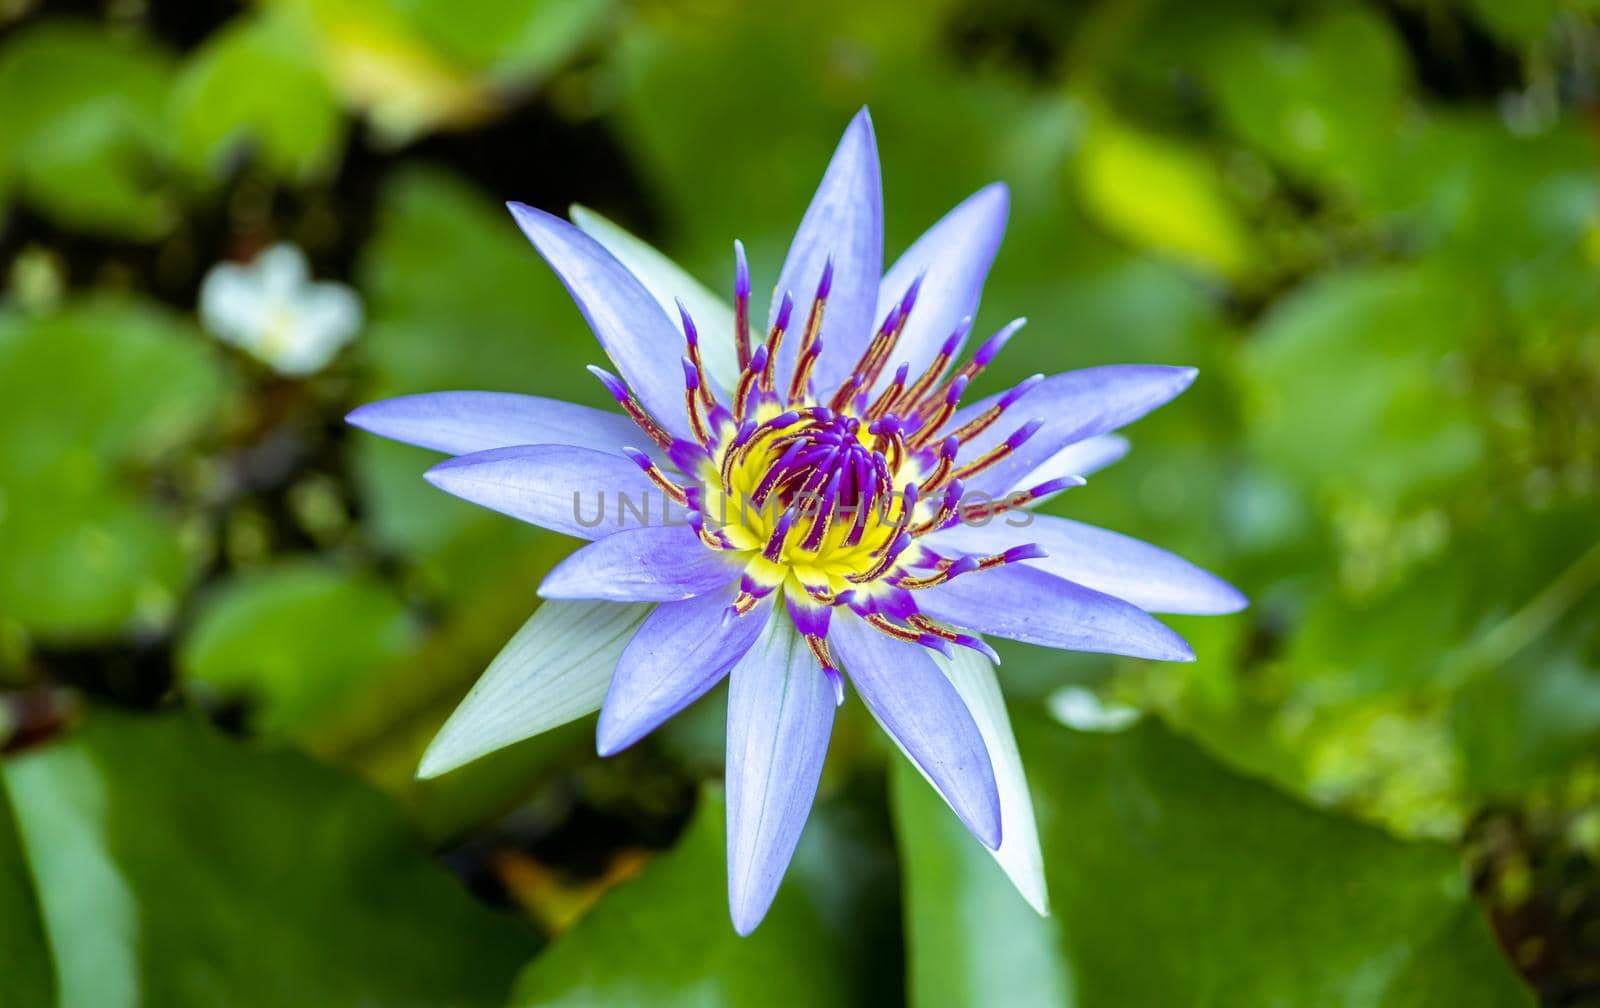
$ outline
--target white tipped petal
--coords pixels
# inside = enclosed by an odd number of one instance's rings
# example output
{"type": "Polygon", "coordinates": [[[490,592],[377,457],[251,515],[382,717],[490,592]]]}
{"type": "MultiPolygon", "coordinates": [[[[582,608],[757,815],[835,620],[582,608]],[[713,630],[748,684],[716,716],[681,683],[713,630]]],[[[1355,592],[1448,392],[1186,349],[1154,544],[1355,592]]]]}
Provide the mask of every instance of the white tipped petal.
{"type": "Polygon", "coordinates": [[[558,726],[599,709],[621,653],[649,612],[652,606],[547,600],[499,653],[429,746],[416,773],[421,779],[439,776],[496,750],[558,726]]]}

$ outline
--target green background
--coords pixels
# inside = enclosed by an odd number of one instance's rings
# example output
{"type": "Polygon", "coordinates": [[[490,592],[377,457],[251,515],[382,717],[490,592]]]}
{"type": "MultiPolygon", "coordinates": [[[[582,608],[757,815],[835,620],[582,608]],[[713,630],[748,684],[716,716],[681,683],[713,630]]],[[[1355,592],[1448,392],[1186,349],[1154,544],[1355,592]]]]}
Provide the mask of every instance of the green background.
{"type": "Polygon", "coordinates": [[[1600,1005],[1600,28],[1593,0],[1215,0],[939,0],[926,4],[487,0],[285,0],[258,5],[0,0],[0,838],[0,1005],[932,1005],[1223,1006],[1600,1005]],[[571,543],[443,496],[419,478],[433,456],[345,428],[349,407],[396,393],[478,387],[605,403],[583,366],[601,358],[572,303],[500,207],[509,198],[559,211],[579,201],[651,240],[718,291],[732,283],[731,239],[744,239],[760,289],[771,280],[841,128],[866,103],[882,150],[889,258],[959,199],[995,178],[1012,186],[1012,221],[984,297],[979,330],[1031,319],[986,377],[991,391],[1032,373],[1123,361],[1195,365],[1201,376],[1186,396],[1129,429],[1131,455],[1048,507],[1170,547],[1239,584],[1254,604],[1239,616],[1172,619],[1201,657],[1185,666],[1006,647],[1001,671],[1037,805],[1055,915],[1038,919],[853,701],[842,712],[813,819],[772,914],[751,939],[736,939],[726,917],[720,776],[723,698],[716,692],[637,748],[602,762],[588,719],[429,782],[412,779],[421,748],[536,601],[533,588],[571,543]],[[195,311],[206,269],[283,240],[304,248],[318,276],[354,286],[368,315],[356,341],[316,377],[284,380],[205,333],[195,311]],[[1145,716],[1118,732],[1075,731],[1047,713],[1059,687],[1078,686],[1145,716]]]}

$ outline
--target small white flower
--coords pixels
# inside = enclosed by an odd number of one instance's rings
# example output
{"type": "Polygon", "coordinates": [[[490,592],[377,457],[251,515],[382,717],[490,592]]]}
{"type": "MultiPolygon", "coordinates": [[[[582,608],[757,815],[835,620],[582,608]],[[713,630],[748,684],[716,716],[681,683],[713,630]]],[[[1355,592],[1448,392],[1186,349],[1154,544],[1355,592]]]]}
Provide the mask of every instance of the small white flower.
{"type": "Polygon", "coordinates": [[[1067,726],[1080,731],[1099,732],[1116,732],[1124,730],[1139,720],[1141,712],[1133,707],[1104,701],[1092,690],[1079,686],[1064,686],[1052,693],[1047,700],[1048,709],[1055,719],[1067,726]]]}
{"type": "Polygon", "coordinates": [[[295,246],[284,243],[269,247],[248,264],[220,263],[212,267],[202,283],[199,311],[203,322],[217,337],[250,353],[281,374],[300,377],[319,371],[358,331],[362,323],[362,308],[356,292],[341,283],[311,281],[305,255],[295,246]]]}

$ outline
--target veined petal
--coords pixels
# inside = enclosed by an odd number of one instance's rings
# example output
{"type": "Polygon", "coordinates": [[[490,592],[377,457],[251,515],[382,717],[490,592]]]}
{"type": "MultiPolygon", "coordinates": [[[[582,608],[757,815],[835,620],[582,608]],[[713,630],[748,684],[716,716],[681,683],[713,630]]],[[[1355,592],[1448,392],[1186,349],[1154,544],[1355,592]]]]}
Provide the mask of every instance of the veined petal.
{"type": "Polygon", "coordinates": [[[910,363],[910,376],[921,375],[963,320],[975,316],[984,283],[1004,234],[1009,206],[1009,192],[1003,183],[993,183],[967,198],[914,242],[885,275],[880,286],[874,319],[881,323],[917,278],[922,277],[917,300],[878,384],[884,387],[900,363],[910,363]]]}
{"type": "Polygon", "coordinates": [[[1195,655],[1181,637],[1133,604],[1024,564],[1009,564],[991,569],[974,572],[914,593],[919,608],[929,616],[967,629],[1049,647],[1176,661],[1192,661],[1195,655]]]}
{"type": "Polygon", "coordinates": [[[727,816],[727,851],[730,917],[740,936],[752,932],[768,910],[792,856],[814,800],[832,728],[835,706],[833,688],[806,645],[787,618],[772,618],[759,641],[730,672],[726,760],[727,816]]]}
{"type": "MultiPolygon", "coordinates": [[[[814,374],[818,389],[830,393],[841,383],[872,337],[883,257],[883,225],[880,169],[874,134],[868,111],[863,107],[849,124],[793,239],[775,289],[768,325],[775,319],[784,293],[791,293],[797,306],[796,316],[802,320],[829,258],[833,264],[833,280],[820,333],[824,348],[814,374]]],[[[777,370],[782,388],[793,372],[800,341],[791,334],[781,346],[777,370]]]]}
{"type": "Polygon", "coordinates": [[[679,361],[684,343],[681,331],[636,277],[597,241],[564,219],[514,201],[508,205],[521,229],[562,280],[596,336],[644,409],[679,438],[689,436],[684,399],[683,375],[679,361]]]}
{"type": "Polygon", "coordinates": [[[598,710],[619,657],[649,612],[650,606],[553,601],[544,603],[505,646],[438,733],[421,759],[418,777],[434,778],[498,749],[598,710]]]}
{"type": "Polygon", "coordinates": [[[620,655],[597,728],[597,752],[606,757],[627,748],[711,689],[745,655],[769,621],[773,603],[771,596],[743,617],[725,618],[725,611],[737,595],[736,586],[684,601],[658,605],[620,655]]]}
{"type": "Polygon", "coordinates": [[[534,445],[494,449],[448,459],[423,474],[430,483],[456,496],[532,524],[583,539],[598,539],[627,527],[658,524],[662,514],[671,514],[676,505],[648,480],[635,463],[619,454],[563,445],[534,445]]]}
{"type": "Polygon", "coordinates": [[[459,391],[403,396],[362,405],[347,415],[346,420],[353,425],[384,437],[456,456],[505,447],[541,444],[564,444],[609,451],[644,440],[638,427],[627,417],[576,404],[536,396],[497,392],[459,391]]]}
{"type": "Polygon", "coordinates": [[[1023,542],[1039,544],[1048,555],[1024,563],[1094,590],[1119,598],[1150,612],[1210,615],[1236,612],[1249,605],[1245,596],[1230,584],[1170,552],[1125,535],[1056,516],[1030,515],[1028,525],[1010,526],[1001,517],[982,527],[959,524],[928,539],[933,548],[947,547],[987,556],[1023,542]]]}
{"type": "Polygon", "coordinates": [[[675,601],[691,598],[735,582],[741,566],[727,555],[709,548],[689,527],[649,527],[622,530],[593,542],[572,553],[549,573],[537,591],[541,597],[556,599],[600,599],[618,602],[675,601]]]}
{"type": "Polygon", "coordinates": [[[574,222],[616,257],[645,287],[670,319],[678,318],[677,300],[681,300],[697,326],[704,363],[711,376],[725,388],[732,388],[739,376],[734,339],[734,315],[732,307],[658,250],[595,211],[575,204],[570,212],[574,222]]]}
{"type": "Polygon", "coordinates": [[[1126,438],[1117,434],[1102,434],[1064,447],[1015,482],[1018,488],[1033,487],[1068,476],[1088,476],[1118,461],[1128,453],[1130,445],[1126,438]]]}
{"type": "Polygon", "coordinates": [[[993,856],[1025,900],[1041,915],[1049,915],[1049,900],[1034,809],[1023,766],[993,664],[969,648],[957,648],[953,660],[933,654],[934,661],[945,672],[977,724],[993,766],[1000,803],[1004,840],[993,856]]]}
{"type": "Polygon", "coordinates": [[[994,772],[981,732],[957,690],[934,662],[927,649],[893,639],[843,611],[832,619],[828,639],[860,697],[878,722],[935,787],[977,839],[992,850],[1002,846],[1001,808],[994,772]]]}
{"type": "MultiPolygon", "coordinates": [[[[999,444],[1022,423],[1033,418],[1044,419],[1043,427],[1006,458],[968,481],[967,489],[998,495],[1016,488],[1023,477],[1067,446],[1122,427],[1173,399],[1191,384],[1197,372],[1193,368],[1150,365],[1112,365],[1066,372],[1049,377],[1011,403],[1004,419],[964,445],[957,463],[973,459],[999,444]]],[[[953,431],[995,403],[998,395],[959,410],[945,428],[953,431]]]]}

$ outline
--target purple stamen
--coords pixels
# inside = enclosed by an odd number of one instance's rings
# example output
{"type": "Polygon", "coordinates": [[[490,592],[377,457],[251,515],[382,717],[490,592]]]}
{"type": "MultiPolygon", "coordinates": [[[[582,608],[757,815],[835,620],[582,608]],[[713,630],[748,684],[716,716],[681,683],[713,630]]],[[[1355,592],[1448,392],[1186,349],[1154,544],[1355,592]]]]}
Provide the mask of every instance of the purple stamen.
{"type": "Polygon", "coordinates": [[[831,255],[826,259],[816,292],[816,300],[821,301],[826,300],[830,293],[834,270],[833,259],[831,255]]]}
{"type": "Polygon", "coordinates": [[[602,368],[594,365],[588,365],[587,370],[597,377],[615,399],[620,403],[626,403],[631,399],[630,394],[626,386],[621,379],[602,368]]]}
{"type": "Polygon", "coordinates": [[[764,558],[773,563],[779,562],[784,544],[795,521],[798,513],[796,508],[790,508],[778,519],[773,532],[762,554],[764,558]]]}
{"type": "Polygon", "coordinates": [[[793,296],[788,292],[784,293],[773,327],[774,331],[787,329],[793,312],[794,304],[793,296]]]}
{"type": "Polygon", "coordinates": [[[954,643],[978,652],[983,655],[992,663],[996,665],[1002,664],[998,654],[983,639],[970,635],[957,633],[953,639],[954,643]]]}
{"type": "Polygon", "coordinates": [[[749,268],[745,250],[741,240],[735,239],[734,244],[736,263],[736,272],[734,289],[735,297],[739,299],[747,300],[751,292],[751,285],[749,268]]]}
{"type": "Polygon", "coordinates": [[[824,666],[822,670],[829,680],[834,692],[836,707],[842,706],[845,694],[843,677],[838,669],[831,666],[824,666]]]}
{"type": "Polygon", "coordinates": [[[697,329],[684,303],[679,299],[674,299],[680,314],[681,320],[685,335],[686,343],[692,346],[698,344],[698,336],[697,329]]]}
{"type": "Polygon", "coordinates": [[[1014,451],[1035,434],[1045,423],[1044,418],[1035,418],[1019,428],[1006,438],[1005,443],[1009,450],[1014,451]]]}
{"type": "Polygon", "coordinates": [[[1002,563],[1010,564],[1032,559],[1042,559],[1049,555],[1041,545],[1034,543],[1030,543],[1009,548],[1002,553],[1002,563]]]}
{"type": "Polygon", "coordinates": [[[1003,394],[997,402],[997,408],[1001,411],[1006,409],[1044,380],[1044,374],[1034,374],[1003,394]]]}
{"type": "Polygon", "coordinates": [[[1005,346],[1016,332],[1027,322],[1026,318],[1017,318],[998,331],[983,343],[974,354],[973,365],[978,368],[986,367],[1005,346]]]}

